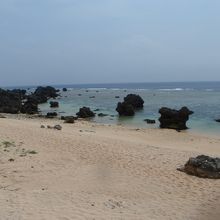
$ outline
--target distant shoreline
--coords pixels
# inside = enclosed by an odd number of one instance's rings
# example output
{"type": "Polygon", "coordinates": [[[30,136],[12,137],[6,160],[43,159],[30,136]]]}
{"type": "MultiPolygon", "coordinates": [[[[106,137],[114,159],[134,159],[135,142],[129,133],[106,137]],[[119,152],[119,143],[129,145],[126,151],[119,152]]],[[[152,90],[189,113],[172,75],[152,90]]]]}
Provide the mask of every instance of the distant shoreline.
{"type": "Polygon", "coordinates": [[[166,81],[168,82],[122,82],[104,83],[83,83],[71,84],[67,83],[65,84],[61,84],[51,83],[45,84],[27,85],[13,85],[5,86],[1,85],[0,88],[6,88],[10,89],[15,88],[26,88],[24,89],[31,88],[35,88],[39,86],[51,86],[59,88],[65,87],[74,88],[86,88],[89,86],[94,87],[94,88],[98,85],[101,89],[105,85],[109,88],[113,85],[154,85],[162,85],[162,84],[166,85],[187,84],[205,84],[209,83],[214,84],[219,84],[220,86],[220,81],[170,81],[172,82],[166,81]]]}

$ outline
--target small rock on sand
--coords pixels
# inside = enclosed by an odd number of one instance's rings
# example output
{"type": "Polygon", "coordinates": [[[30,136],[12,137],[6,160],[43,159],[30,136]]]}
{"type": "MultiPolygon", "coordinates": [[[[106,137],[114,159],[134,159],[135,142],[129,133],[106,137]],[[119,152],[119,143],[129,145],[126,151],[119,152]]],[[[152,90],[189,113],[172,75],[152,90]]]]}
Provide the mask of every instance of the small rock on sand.
{"type": "Polygon", "coordinates": [[[54,129],[58,130],[62,130],[62,126],[60,125],[56,125],[55,124],[54,129]]]}

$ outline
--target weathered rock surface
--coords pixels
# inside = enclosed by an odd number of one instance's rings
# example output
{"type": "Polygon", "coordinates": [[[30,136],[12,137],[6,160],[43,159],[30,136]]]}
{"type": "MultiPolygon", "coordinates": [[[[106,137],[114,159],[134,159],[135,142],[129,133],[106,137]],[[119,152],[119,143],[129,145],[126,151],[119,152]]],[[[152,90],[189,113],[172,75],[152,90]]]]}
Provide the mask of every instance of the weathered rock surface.
{"type": "Polygon", "coordinates": [[[119,102],[117,106],[116,110],[119,114],[121,116],[133,116],[135,114],[135,110],[142,109],[143,107],[144,102],[142,98],[138,95],[134,94],[129,94],[124,98],[124,102],[119,102]]]}
{"type": "Polygon", "coordinates": [[[124,98],[124,102],[125,102],[132,105],[134,108],[135,109],[139,109],[143,108],[144,100],[138,95],[134,94],[130,94],[128,95],[124,98]]]}
{"type": "Polygon", "coordinates": [[[5,113],[17,114],[18,113],[33,114],[38,113],[38,104],[48,102],[46,101],[50,98],[55,98],[58,96],[57,92],[59,91],[54,88],[49,86],[45,87],[38,87],[34,93],[29,95],[26,95],[26,90],[18,89],[10,90],[6,90],[0,89],[0,112],[5,113]]]}
{"type": "Polygon", "coordinates": [[[193,114],[193,111],[190,111],[187,107],[183,107],[179,110],[172,109],[164,107],[162,107],[159,111],[159,112],[161,115],[160,119],[159,117],[160,124],[160,128],[166,128],[179,130],[183,130],[187,129],[186,122],[188,121],[189,117],[189,115],[193,114]]]}
{"type": "Polygon", "coordinates": [[[39,97],[46,97],[47,99],[52,98],[56,98],[58,96],[57,91],[59,91],[54,88],[50,86],[42,87],[41,86],[39,87],[35,90],[34,95],[38,96],[39,97]]]}
{"type": "Polygon", "coordinates": [[[37,114],[38,112],[38,104],[35,102],[33,102],[29,100],[28,100],[22,105],[21,110],[20,112],[24,114],[37,114]]]}
{"type": "Polygon", "coordinates": [[[180,171],[182,171],[188,174],[196,176],[203,178],[220,179],[220,158],[215,158],[203,155],[201,155],[194,158],[190,158],[186,164],[182,167],[177,169],[180,171]]]}
{"type": "Polygon", "coordinates": [[[133,116],[135,114],[134,107],[132,105],[125,102],[119,102],[117,106],[116,110],[119,114],[121,116],[133,116]]]}
{"type": "Polygon", "coordinates": [[[36,100],[38,103],[39,104],[47,102],[47,100],[51,98],[55,98],[59,96],[57,93],[59,91],[54,88],[50,86],[45,86],[47,87],[39,87],[37,88],[32,96],[32,98],[36,100]]]}
{"type": "Polygon", "coordinates": [[[19,93],[7,90],[0,89],[0,113],[8,113],[15,114],[19,113],[21,108],[22,102],[21,102],[22,100],[21,95],[19,93]]]}
{"type": "Polygon", "coordinates": [[[96,114],[89,109],[91,108],[85,107],[81,108],[80,108],[78,113],[76,115],[81,118],[85,118],[94,117],[95,115],[96,114]]]}
{"type": "Polygon", "coordinates": [[[10,92],[16,93],[20,95],[21,99],[25,99],[26,93],[27,91],[23,89],[14,89],[9,91],[12,91],[10,92]]]}

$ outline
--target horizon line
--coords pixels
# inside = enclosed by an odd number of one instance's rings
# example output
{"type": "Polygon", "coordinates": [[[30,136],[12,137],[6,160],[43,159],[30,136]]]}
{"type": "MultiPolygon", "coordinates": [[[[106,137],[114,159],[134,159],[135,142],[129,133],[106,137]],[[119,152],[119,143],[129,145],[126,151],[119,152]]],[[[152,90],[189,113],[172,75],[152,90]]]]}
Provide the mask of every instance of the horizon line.
{"type": "Polygon", "coordinates": [[[77,85],[75,86],[84,85],[109,85],[113,84],[117,85],[122,84],[150,84],[165,83],[163,84],[170,83],[220,83],[220,80],[214,81],[210,80],[208,81],[202,80],[200,81],[159,81],[141,82],[111,82],[89,83],[75,83],[71,84],[63,83],[59,84],[53,83],[43,84],[45,83],[40,84],[30,85],[16,85],[0,86],[0,88],[13,88],[20,87],[18,88],[27,87],[31,87],[46,86],[54,86],[52,87],[61,86],[63,87],[68,86],[72,86],[77,85]]]}

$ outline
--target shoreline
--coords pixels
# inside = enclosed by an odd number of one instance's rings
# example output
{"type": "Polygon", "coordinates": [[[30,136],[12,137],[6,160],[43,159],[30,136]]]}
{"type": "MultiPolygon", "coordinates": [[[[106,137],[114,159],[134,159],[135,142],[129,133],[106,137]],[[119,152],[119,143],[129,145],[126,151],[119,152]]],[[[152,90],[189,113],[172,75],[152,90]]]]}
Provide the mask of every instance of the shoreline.
{"type": "MultiPolygon", "coordinates": [[[[158,124],[158,127],[148,127],[138,126],[133,124],[113,123],[104,123],[88,119],[79,119],[75,121],[82,122],[90,123],[96,125],[101,125],[99,126],[105,125],[103,126],[121,127],[129,129],[149,130],[160,130],[173,131],[178,133],[189,134],[200,136],[202,136],[212,138],[217,138],[218,140],[219,136],[218,133],[208,131],[208,132],[203,131],[205,130],[198,130],[194,128],[189,128],[185,130],[177,131],[173,129],[161,128],[160,128],[158,124]]],[[[0,115],[4,116],[7,118],[5,119],[32,120],[44,120],[49,122],[52,121],[56,121],[57,123],[64,124],[66,124],[59,118],[61,117],[47,118],[45,116],[38,114],[31,115],[23,114],[14,114],[0,113],[0,115]]],[[[150,126],[149,123],[148,126],[150,126]]]]}
{"type": "Polygon", "coordinates": [[[0,175],[0,187],[1,195],[0,202],[1,218],[6,219],[20,219],[25,220],[34,219],[101,219],[124,219],[157,220],[161,219],[170,220],[197,220],[206,219],[213,220],[218,218],[220,214],[219,208],[220,202],[220,180],[203,179],[185,174],[176,170],[179,166],[184,165],[189,158],[202,154],[207,154],[211,156],[220,156],[220,139],[167,129],[140,129],[117,125],[103,125],[80,120],[73,124],[64,124],[61,120],[40,118],[35,119],[23,118],[20,114],[19,118],[0,118],[1,129],[0,130],[1,150],[0,159],[1,166],[0,175]],[[51,129],[41,128],[41,125],[55,125],[59,123],[62,127],[62,131],[51,129]]]}

